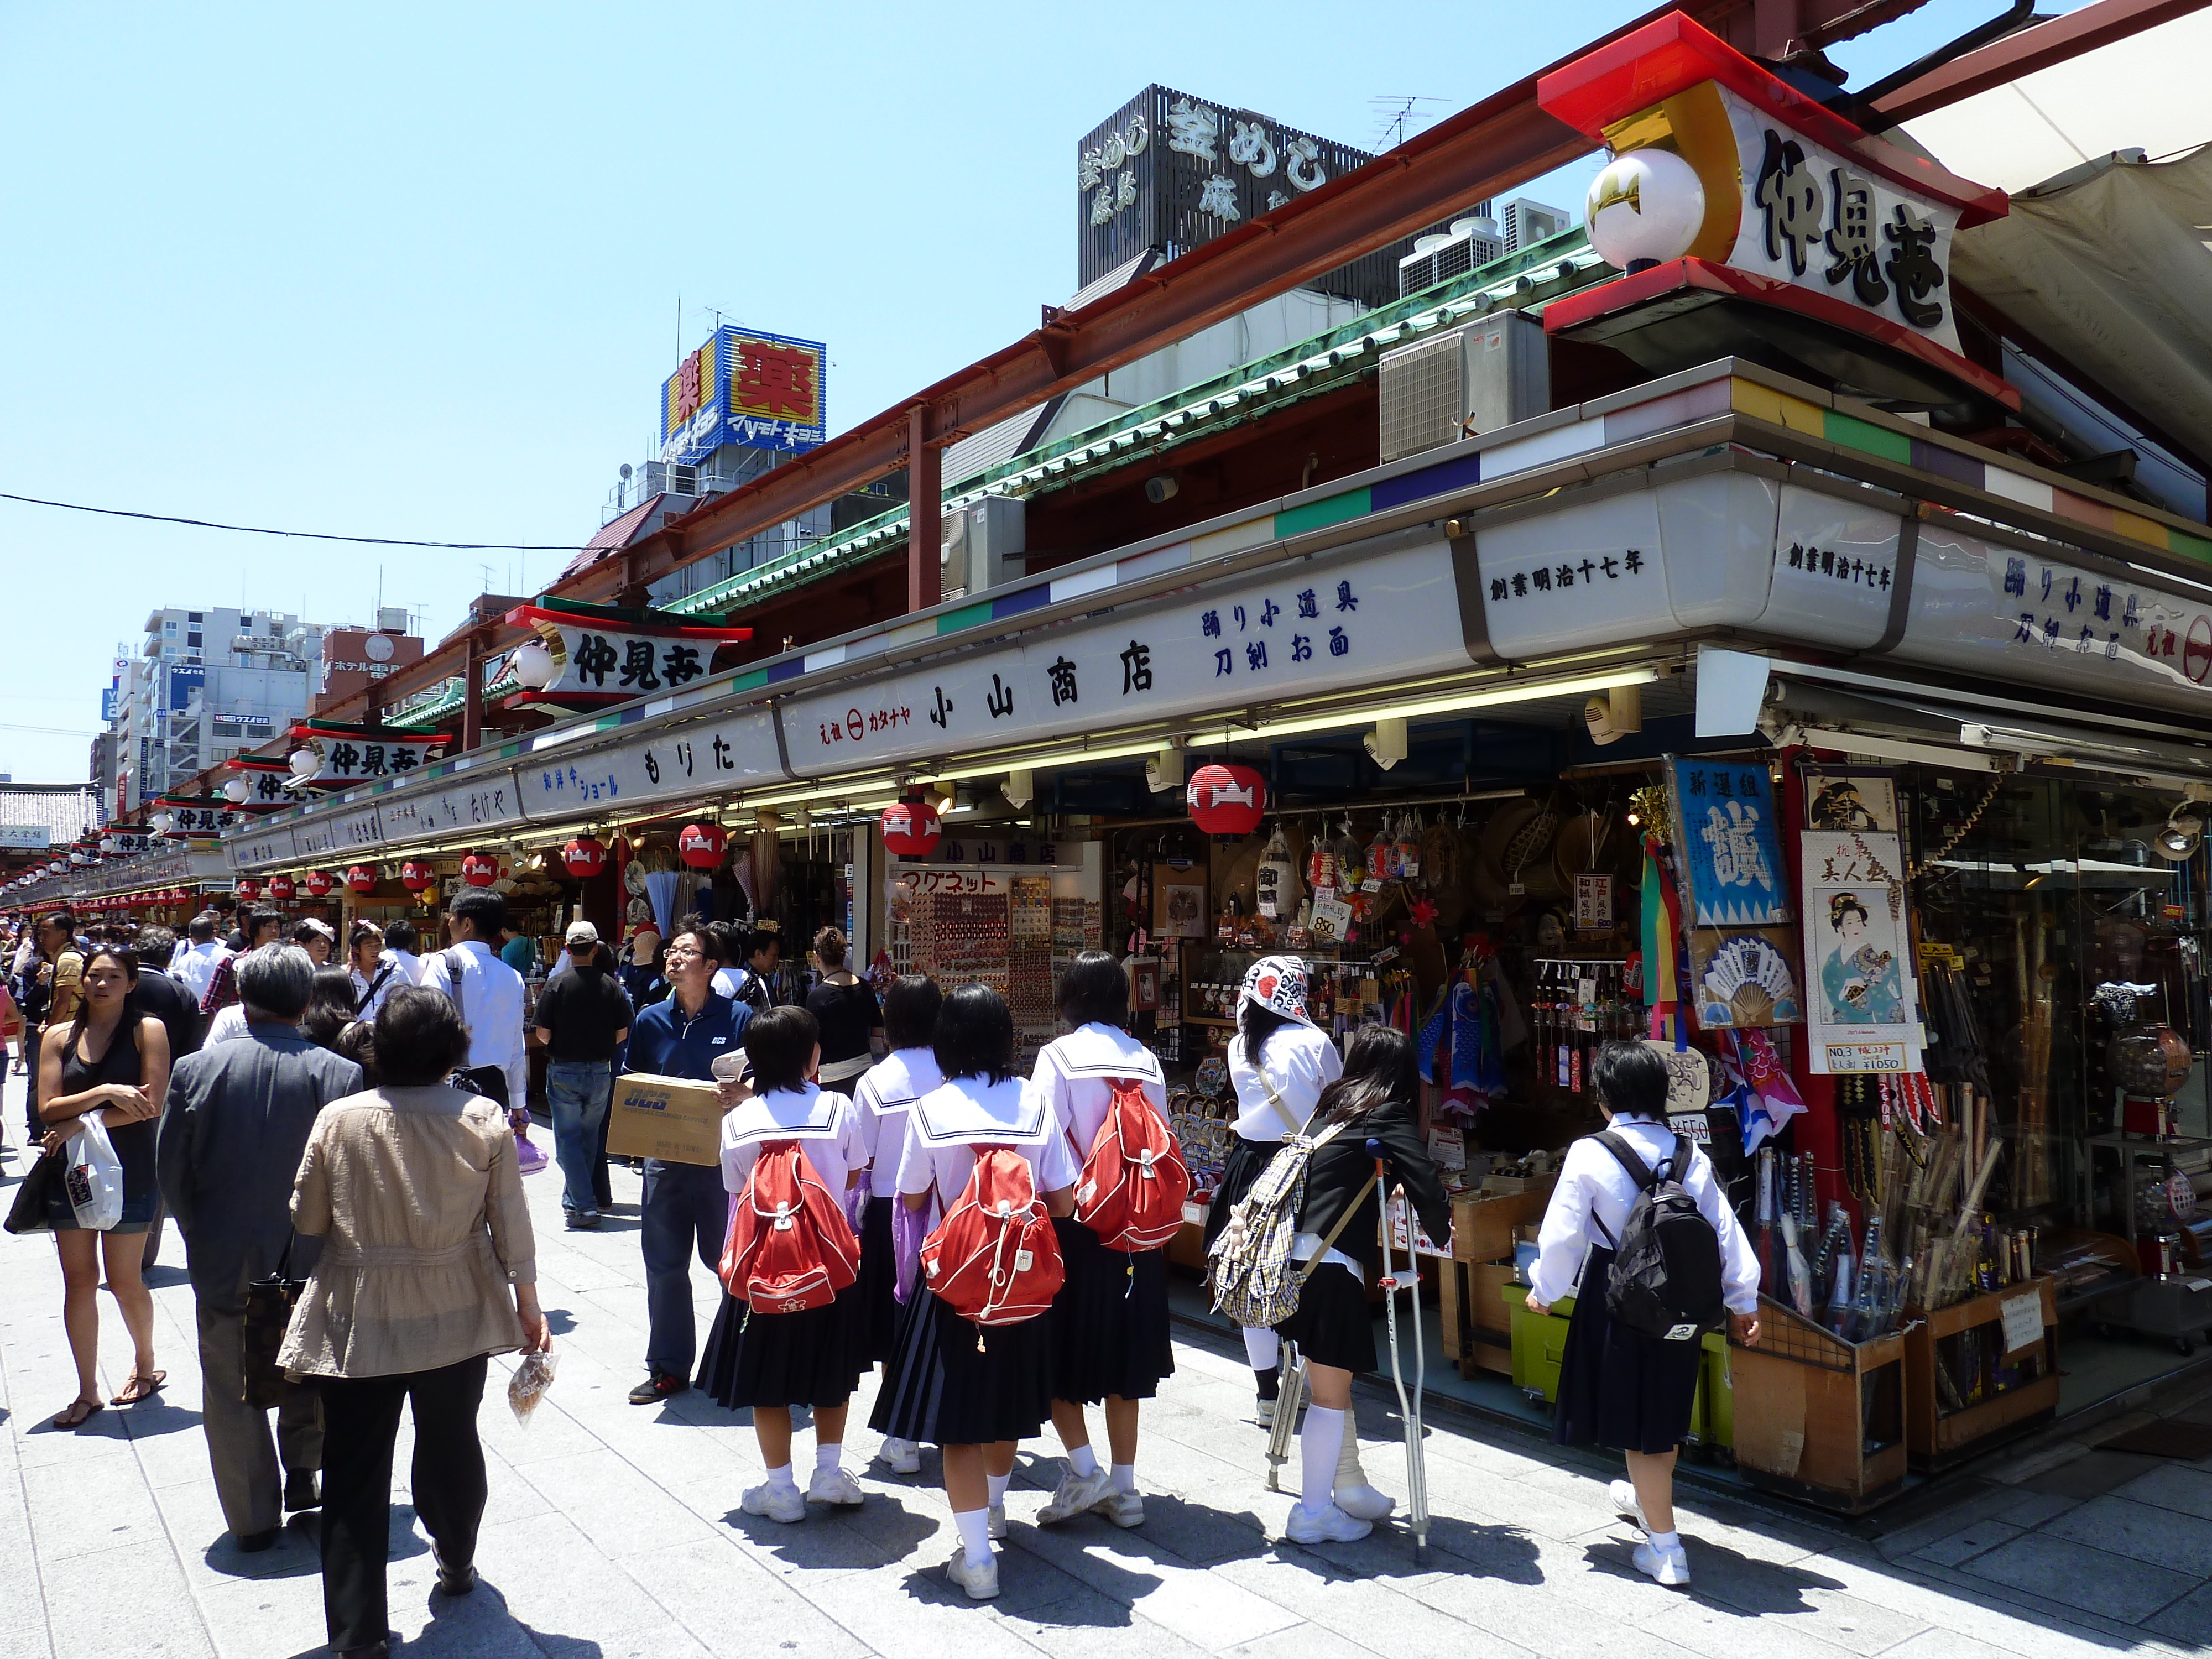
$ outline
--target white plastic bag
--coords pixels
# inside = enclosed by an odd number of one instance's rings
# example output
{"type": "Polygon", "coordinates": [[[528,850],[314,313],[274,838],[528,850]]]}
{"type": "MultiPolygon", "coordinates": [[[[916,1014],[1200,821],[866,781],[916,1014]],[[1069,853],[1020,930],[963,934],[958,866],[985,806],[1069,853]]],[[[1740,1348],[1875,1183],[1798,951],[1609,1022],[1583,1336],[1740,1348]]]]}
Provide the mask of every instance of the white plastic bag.
{"type": "Polygon", "coordinates": [[[556,1366],[552,1353],[534,1352],[525,1355],[511,1376],[507,1394],[509,1407],[519,1425],[527,1426],[538,1405],[554,1381],[556,1366]]]}
{"type": "Polygon", "coordinates": [[[121,1220],[124,1200],[122,1168],[100,1113],[86,1113],[80,1120],[81,1128],[69,1139],[64,1185],[79,1226],[88,1230],[106,1231],[121,1220]]]}

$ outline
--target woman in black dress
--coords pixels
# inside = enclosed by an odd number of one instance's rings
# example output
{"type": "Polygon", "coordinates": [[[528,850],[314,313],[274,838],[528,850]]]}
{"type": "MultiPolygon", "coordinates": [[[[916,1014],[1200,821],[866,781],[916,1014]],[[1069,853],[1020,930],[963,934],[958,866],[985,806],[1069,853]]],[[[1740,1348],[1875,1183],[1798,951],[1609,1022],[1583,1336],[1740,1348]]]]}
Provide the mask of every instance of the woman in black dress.
{"type": "Polygon", "coordinates": [[[815,935],[812,951],[823,974],[806,995],[805,1006],[820,1024],[822,1054],[820,1085],[846,1091],[887,1049],[884,1032],[884,1018],[873,988],[850,970],[847,963],[848,944],[842,932],[833,927],[823,927],[815,935]]]}
{"type": "Polygon", "coordinates": [[[138,975],[136,953],[125,947],[102,945],[87,955],[76,1019],[46,1033],[40,1058],[40,1110],[47,1154],[62,1153],[89,1115],[98,1112],[122,1166],[124,1196],[121,1220],[103,1234],[83,1229],[58,1182],[49,1196],[45,1219],[54,1234],[65,1279],[64,1322],[80,1382],[76,1399],[52,1419],[56,1428],[76,1428],[102,1407],[96,1378],[99,1316],[96,1297],[103,1268],[133,1341],[133,1374],[111,1404],[131,1405],[158,1391],[167,1376],[155,1367],[153,1304],[141,1276],[143,1249],[158,1197],[155,1152],[156,1126],[167,1092],[171,1058],[166,1029],[153,1016],[129,1020],[125,1003],[138,975]]]}

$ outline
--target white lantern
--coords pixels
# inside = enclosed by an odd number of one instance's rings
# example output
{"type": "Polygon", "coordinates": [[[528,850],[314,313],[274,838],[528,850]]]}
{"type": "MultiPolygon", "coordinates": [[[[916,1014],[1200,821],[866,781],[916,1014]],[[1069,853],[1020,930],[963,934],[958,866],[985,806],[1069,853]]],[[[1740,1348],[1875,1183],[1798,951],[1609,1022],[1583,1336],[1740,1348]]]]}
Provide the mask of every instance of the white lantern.
{"type": "Polygon", "coordinates": [[[165,811],[155,814],[149,820],[149,827],[155,834],[167,835],[173,829],[175,823],[174,814],[165,811]]]}
{"type": "Polygon", "coordinates": [[[1692,165],[1674,151],[1647,148],[1625,151],[1607,165],[1591,183],[1586,200],[1585,216],[1590,244],[1607,262],[1626,272],[1680,258],[1696,240],[1705,215],[1705,187],[1692,165]]]}
{"type": "Polygon", "coordinates": [[[117,841],[112,836],[102,837],[99,843],[99,852],[104,855],[112,854],[117,849],[117,841]]]}
{"type": "Polygon", "coordinates": [[[320,757],[312,747],[304,746],[291,752],[289,757],[289,770],[294,777],[301,779],[312,777],[320,769],[321,763],[320,757]]]}
{"type": "Polygon", "coordinates": [[[250,779],[240,775],[227,781],[223,787],[223,793],[227,799],[234,804],[242,805],[250,799],[253,792],[253,786],[250,779]]]}
{"type": "Polygon", "coordinates": [[[516,648],[510,659],[510,665],[520,684],[528,690],[541,690],[551,684],[557,676],[559,667],[550,649],[540,640],[534,639],[516,648]]]}

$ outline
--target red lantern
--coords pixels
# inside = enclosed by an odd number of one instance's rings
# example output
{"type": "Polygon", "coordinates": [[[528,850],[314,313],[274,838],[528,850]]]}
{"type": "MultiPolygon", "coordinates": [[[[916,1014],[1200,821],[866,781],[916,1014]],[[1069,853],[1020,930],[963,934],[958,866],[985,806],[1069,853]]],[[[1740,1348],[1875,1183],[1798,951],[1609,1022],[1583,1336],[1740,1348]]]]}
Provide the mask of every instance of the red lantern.
{"type": "Polygon", "coordinates": [[[581,878],[598,875],[605,868],[608,848],[594,836],[582,836],[573,839],[563,847],[561,854],[564,868],[569,875],[581,878]]]}
{"type": "Polygon", "coordinates": [[[379,875],[375,867],[356,864],[347,870],[343,878],[348,889],[357,895],[370,894],[379,884],[379,875]]]}
{"type": "Polygon", "coordinates": [[[924,858],[938,846],[942,830],[935,809],[916,796],[894,804],[884,811],[880,823],[886,849],[896,856],[915,859],[924,858]]]}
{"type": "Polygon", "coordinates": [[[680,833],[678,841],[678,856],[686,866],[694,869],[711,870],[719,866],[725,850],[726,835],[719,824],[703,821],[686,825],[680,833]]]}
{"type": "Polygon", "coordinates": [[[464,858],[461,866],[461,874],[465,883],[472,887],[483,888],[491,886],[499,878],[500,867],[497,860],[491,855],[471,853],[464,858]]]}
{"type": "Polygon", "coordinates": [[[240,879],[235,884],[234,895],[240,902],[252,902],[259,898],[261,891],[259,883],[252,879],[240,879]]]}
{"type": "Polygon", "coordinates": [[[1250,836],[1260,827],[1267,803],[1266,783],[1259,773],[1245,766],[1215,763],[1200,769],[1189,780],[1186,793],[1190,816],[1200,829],[1219,838],[1231,839],[1250,836]]]}
{"type": "Polygon", "coordinates": [[[335,878],[326,871],[316,870],[309,872],[303,880],[303,884],[309,896],[319,899],[327,896],[337,884],[335,878]]]}
{"type": "Polygon", "coordinates": [[[291,900],[295,896],[297,890],[295,883],[289,875],[279,874],[270,878],[268,884],[268,895],[273,900],[281,902],[291,900]]]}
{"type": "Polygon", "coordinates": [[[434,885],[437,878],[434,869],[427,863],[412,860],[403,862],[400,870],[400,880],[408,891],[419,893],[434,885]]]}

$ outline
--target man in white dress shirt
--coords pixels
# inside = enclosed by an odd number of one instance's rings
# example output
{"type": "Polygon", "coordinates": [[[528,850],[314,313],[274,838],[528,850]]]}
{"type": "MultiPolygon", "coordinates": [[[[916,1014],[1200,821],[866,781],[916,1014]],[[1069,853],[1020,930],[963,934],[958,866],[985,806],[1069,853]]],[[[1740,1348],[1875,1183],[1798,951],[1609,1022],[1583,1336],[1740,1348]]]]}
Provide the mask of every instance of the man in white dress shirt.
{"type": "Polygon", "coordinates": [[[455,1001],[471,1037],[467,1066],[498,1067],[507,1076],[509,1108],[524,1109],[528,1100],[528,1066],[524,1044],[525,987],[521,976],[499,958],[490,943],[502,936],[506,921],[505,899],[489,890],[471,888],[456,896],[445,914],[446,931],[452,948],[423,959],[423,987],[442,992],[455,1001]]]}
{"type": "Polygon", "coordinates": [[[204,912],[192,917],[188,924],[188,939],[169,971],[191,995],[196,1008],[204,999],[219,963],[232,954],[226,945],[216,937],[216,916],[210,912],[204,912]]]}
{"type": "Polygon", "coordinates": [[[423,983],[423,963],[415,950],[419,939],[415,924],[403,917],[386,925],[384,935],[384,960],[393,963],[397,969],[393,984],[420,985],[423,983]]]}

